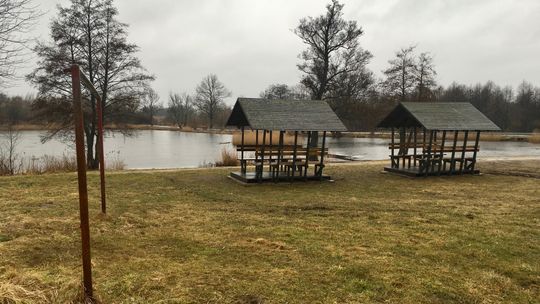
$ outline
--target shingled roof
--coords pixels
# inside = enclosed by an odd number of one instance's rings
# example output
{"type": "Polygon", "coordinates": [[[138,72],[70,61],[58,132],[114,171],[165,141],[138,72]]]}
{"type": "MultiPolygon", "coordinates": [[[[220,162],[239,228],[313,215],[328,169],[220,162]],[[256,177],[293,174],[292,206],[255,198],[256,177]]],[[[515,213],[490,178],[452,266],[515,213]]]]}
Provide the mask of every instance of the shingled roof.
{"type": "Polygon", "coordinates": [[[325,101],[315,100],[273,100],[258,98],[238,98],[236,103],[228,120],[226,126],[247,127],[256,130],[272,130],[295,131],[347,131],[345,126],[325,101]]]}
{"type": "Polygon", "coordinates": [[[422,127],[431,130],[446,130],[459,131],[463,130],[478,131],[500,131],[500,128],[496,125],[482,113],[471,104],[462,102],[403,102],[397,106],[379,123],[378,127],[386,128],[393,127],[422,127]]]}

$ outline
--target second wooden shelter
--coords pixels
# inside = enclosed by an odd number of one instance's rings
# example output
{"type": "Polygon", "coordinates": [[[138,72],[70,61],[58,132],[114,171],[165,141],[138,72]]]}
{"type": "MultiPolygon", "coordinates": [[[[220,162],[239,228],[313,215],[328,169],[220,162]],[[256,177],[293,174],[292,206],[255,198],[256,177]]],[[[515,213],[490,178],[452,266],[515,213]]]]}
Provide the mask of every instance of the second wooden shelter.
{"type": "Polygon", "coordinates": [[[241,138],[237,148],[240,158],[241,167],[240,172],[232,172],[230,176],[245,183],[268,181],[286,181],[315,179],[319,180],[331,178],[323,173],[324,163],[328,150],[326,143],[326,135],[328,131],[347,131],[344,125],[326,102],[315,100],[272,100],[257,98],[238,98],[226,125],[241,128],[241,138]],[[314,132],[321,132],[320,145],[311,145],[314,132]],[[255,140],[246,141],[246,130],[255,131],[255,140]],[[287,132],[292,138],[286,141],[287,132]],[[307,140],[301,135],[306,134],[307,140]],[[254,170],[249,170],[250,166],[254,170]]]}
{"type": "Polygon", "coordinates": [[[481,131],[501,131],[496,125],[470,103],[454,102],[403,102],[397,106],[379,123],[378,127],[391,129],[391,141],[389,145],[391,165],[383,170],[411,176],[446,175],[471,173],[475,174],[479,173],[476,167],[480,136],[481,131]]]}

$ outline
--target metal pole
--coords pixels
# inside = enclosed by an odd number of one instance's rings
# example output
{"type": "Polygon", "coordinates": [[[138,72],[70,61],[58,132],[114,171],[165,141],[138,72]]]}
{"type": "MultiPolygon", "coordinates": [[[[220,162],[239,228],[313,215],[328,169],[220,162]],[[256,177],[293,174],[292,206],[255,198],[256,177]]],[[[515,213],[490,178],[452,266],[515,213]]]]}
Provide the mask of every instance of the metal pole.
{"type": "Polygon", "coordinates": [[[76,147],[77,165],[79,194],[80,216],[80,222],[82,246],[83,280],[84,290],[85,296],[90,299],[93,299],[93,293],[91,267],[90,237],[89,222],[87,181],[86,170],[85,149],[84,136],[83,117],[81,101],[81,87],[80,70],[78,65],[72,65],[71,70],[72,79],[73,101],[76,147]]]}

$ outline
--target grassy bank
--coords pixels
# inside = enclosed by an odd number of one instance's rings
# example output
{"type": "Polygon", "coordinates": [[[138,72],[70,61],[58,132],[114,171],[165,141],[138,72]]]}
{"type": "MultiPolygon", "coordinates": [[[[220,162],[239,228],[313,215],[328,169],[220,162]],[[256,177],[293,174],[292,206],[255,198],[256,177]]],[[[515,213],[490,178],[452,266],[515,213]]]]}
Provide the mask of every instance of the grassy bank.
{"type": "MultiPolygon", "coordinates": [[[[494,132],[482,132],[480,140],[493,142],[510,141],[526,142],[535,143],[540,143],[540,133],[536,132],[530,133],[516,133],[494,132]]],[[[380,131],[378,132],[348,132],[340,135],[344,137],[363,138],[380,138],[391,139],[391,133],[387,131],[382,132],[380,131]]],[[[474,142],[476,135],[473,131],[468,135],[468,139],[470,142],[474,142]]],[[[462,132],[458,136],[458,140],[463,140],[464,136],[462,132]]],[[[451,132],[448,136],[448,138],[452,138],[451,132]]],[[[419,133],[419,139],[422,135],[419,133]]]]}
{"type": "MultiPolygon", "coordinates": [[[[232,134],[233,131],[230,129],[217,129],[197,128],[187,127],[179,128],[178,126],[170,125],[158,125],[136,124],[117,125],[115,124],[108,124],[103,127],[107,130],[113,131],[126,130],[155,130],[178,131],[192,133],[200,133],[223,134],[232,134]]],[[[30,124],[17,124],[9,126],[0,124],[0,131],[6,131],[10,129],[17,131],[48,131],[57,130],[59,126],[52,125],[30,124]]]]}
{"type": "MultiPolygon", "coordinates": [[[[213,303],[533,303],[540,298],[540,163],[530,162],[505,162],[489,170],[491,163],[483,163],[484,175],[445,178],[411,179],[380,173],[382,163],[370,163],[329,166],[328,172],[336,179],[335,183],[304,183],[242,187],[226,177],[228,169],[207,169],[172,171],[122,172],[108,174],[109,215],[99,215],[98,175],[89,174],[93,265],[96,294],[105,303],[213,303]]],[[[80,258],[76,176],[70,173],[36,176],[0,177],[0,302],[65,303],[77,298],[80,291],[80,258]]]]}
{"type": "MultiPolygon", "coordinates": [[[[157,125],[131,124],[120,126],[119,126],[113,124],[105,126],[105,129],[112,131],[127,130],[141,131],[144,130],[151,130],[174,131],[190,133],[230,134],[238,133],[238,131],[234,129],[217,129],[195,128],[188,127],[180,128],[178,126],[168,125],[157,125]]],[[[491,141],[495,142],[502,141],[523,141],[533,143],[540,143],[540,134],[536,131],[532,133],[523,133],[485,132],[481,133],[481,141],[491,141]]],[[[378,131],[374,132],[345,132],[338,135],[341,137],[364,138],[381,138],[388,139],[391,137],[391,133],[387,131],[378,131]]],[[[37,125],[27,124],[21,124],[13,126],[13,128],[18,131],[43,131],[54,130],[54,126],[37,125]]],[[[469,141],[474,141],[475,137],[474,131],[469,136],[469,141]]],[[[6,131],[9,127],[0,125],[0,131],[6,131]]],[[[461,141],[463,138],[463,133],[458,137],[461,141]]],[[[255,137],[250,135],[247,137],[255,137]]],[[[254,138],[250,141],[253,142],[254,138]]]]}

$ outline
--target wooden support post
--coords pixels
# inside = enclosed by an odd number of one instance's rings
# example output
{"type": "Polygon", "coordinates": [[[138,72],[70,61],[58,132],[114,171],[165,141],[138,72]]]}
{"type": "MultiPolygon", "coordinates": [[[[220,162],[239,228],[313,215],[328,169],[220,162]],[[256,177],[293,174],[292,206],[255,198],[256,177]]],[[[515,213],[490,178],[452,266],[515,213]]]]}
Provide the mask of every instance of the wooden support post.
{"type": "Polygon", "coordinates": [[[455,172],[455,154],[457,145],[457,141],[459,133],[459,131],[455,131],[454,134],[454,138],[452,150],[450,162],[450,175],[454,174],[455,172]]]}
{"type": "Polygon", "coordinates": [[[259,183],[261,183],[264,170],[264,162],[266,143],[266,136],[267,130],[263,130],[263,143],[261,151],[261,160],[259,176],[259,183]]]}
{"type": "Polygon", "coordinates": [[[258,129],[254,130],[256,131],[256,135],[255,138],[256,136],[255,151],[255,159],[256,163],[258,159],[259,141],[259,131],[258,129]]]}
{"type": "Polygon", "coordinates": [[[273,134],[271,129],[269,132],[269,138],[270,136],[269,143],[269,150],[270,148],[269,155],[269,172],[272,172],[272,160],[273,156],[272,155],[274,151],[273,142],[273,134]]]}
{"type": "Polygon", "coordinates": [[[393,127],[391,129],[391,148],[390,146],[391,154],[391,168],[399,168],[399,161],[397,166],[394,165],[395,161],[394,155],[395,141],[394,136],[395,138],[395,131],[393,127]]]}
{"type": "Polygon", "coordinates": [[[280,129],[279,138],[279,143],[277,159],[276,176],[273,177],[277,180],[275,181],[279,180],[279,176],[281,168],[280,169],[282,159],[283,147],[283,139],[284,131],[281,131],[280,129]]]}
{"type": "Polygon", "coordinates": [[[424,127],[423,129],[423,140],[422,145],[423,151],[426,147],[426,140],[427,142],[426,133],[427,131],[424,127]]]}
{"type": "MultiPolygon", "coordinates": [[[[406,142],[406,127],[400,127],[399,130],[399,145],[398,156],[405,154],[406,142]]],[[[398,162],[399,164],[399,159],[398,162]]],[[[403,166],[404,168],[404,165],[403,166]]]]}
{"type": "Polygon", "coordinates": [[[259,143],[259,130],[257,129],[255,130],[256,134],[255,149],[254,148],[255,158],[254,162],[255,168],[255,176],[258,177],[258,167],[259,143]]]}
{"type": "Polygon", "coordinates": [[[432,155],[432,145],[433,141],[434,131],[430,130],[429,143],[427,150],[427,156],[424,160],[425,166],[425,175],[426,177],[429,173],[430,168],[431,168],[430,163],[432,159],[431,157],[432,155]]]}
{"type": "Polygon", "coordinates": [[[295,174],[296,170],[297,152],[298,135],[298,131],[295,131],[294,136],[294,143],[293,156],[292,173],[292,177],[290,178],[294,179],[295,174]]]}
{"type": "Polygon", "coordinates": [[[477,154],[479,147],[480,133],[482,132],[478,131],[477,132],[475,142],[473,157],[472,163],[471,166],[471,171],[473,171],[473,174],[475,169],[476,163],[477,154]]]}
{"type": "Polygon", "coordinates": [[[80,223],[82,246],[83,282],[85,298],[93,302],[92,272],[91,267],[90,234],[89,225],[88,197],[86,167],[84,134],[83,117],[81,95],[81,76],[79,66],[73,64],[71,68],[73,100],[73,105],[75,129],[75,136],[77,163],[79,197],[80,219],[80,223]]]}
{"type": "Polygon", "coordinates": [[[439,158],[438,163],[438,175],[442,174],[441,173],[443,163],[444,153],[445,143],[447,130],[444,130],[442,136],[440,148],[439,158]]]}
{"type": "Polygon", "coordinates": [[[245,128],[243,125],[241,128],[241,174],[245,174],[246,172],[244,157],[244,146],[245,132],[245,128]]]}
{"type": "Polygon", "coordinates": [[[321,181],[322,179],[322,174],[324,166],[325,145],[326,139],[326,131],[323,132],[323,137],[322,144],[320,160],[318,176],[321,181]]]}
{"type": "Polygon", "coordinates": [[[414,143],[413,160],[413,166],[416,167],[417,161],[417,129],[415,126],[413,130],[414,134],[414,143]]]}
{"type": "Polygon", "coordinates": [[[310,151],[310,143],[309,145],[311,138],[311,132],[309,131],[307,132],[308,136],[307,138],[306,153],[305,166],[304,175],[304,179],[307,180],[307,174],[309,165],[310,151]]]}
{"type": "Polygon", "coordinates": [[[467,146],[468,138],[468,132],[470,131],[466,130],[464,134],[464,140],[461,155],[460,170],[459,168],[460,175],[463,171],[463,170],[465,159],[466,150],[467,146]]]}

